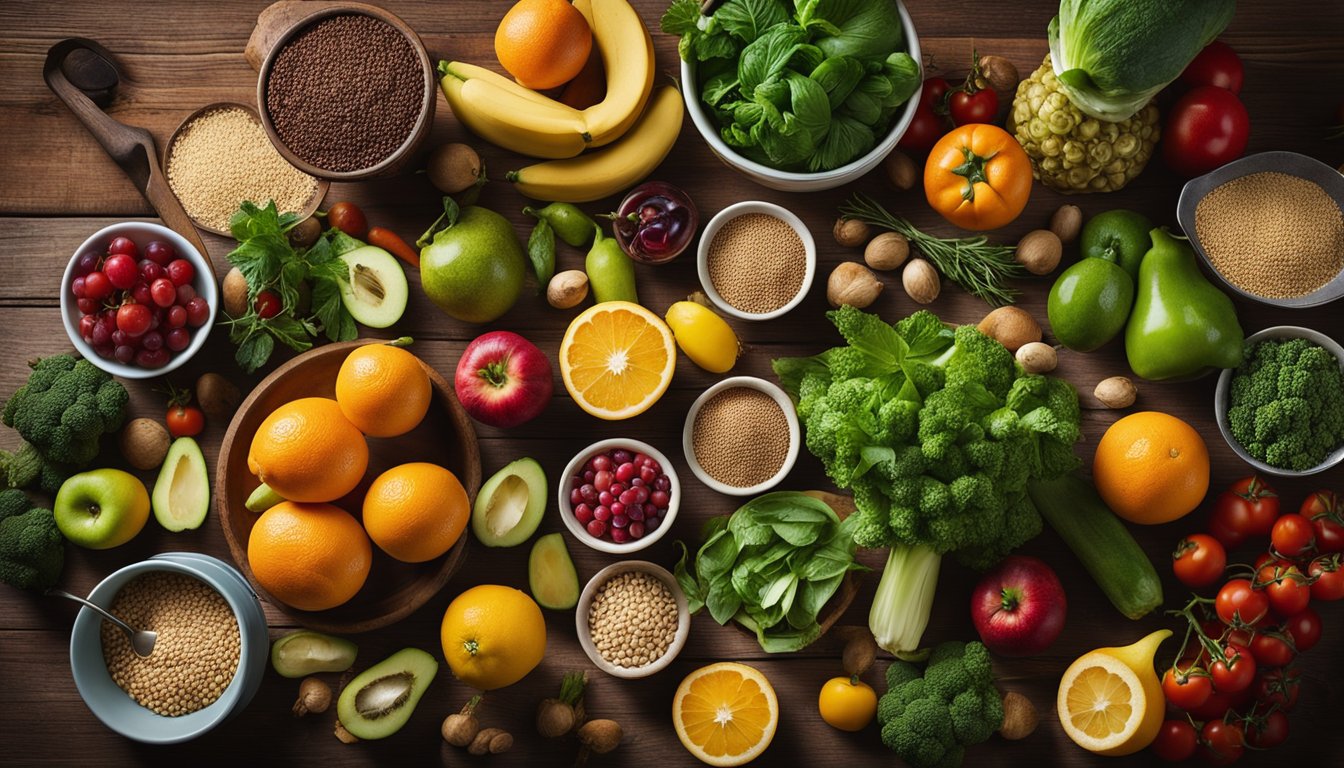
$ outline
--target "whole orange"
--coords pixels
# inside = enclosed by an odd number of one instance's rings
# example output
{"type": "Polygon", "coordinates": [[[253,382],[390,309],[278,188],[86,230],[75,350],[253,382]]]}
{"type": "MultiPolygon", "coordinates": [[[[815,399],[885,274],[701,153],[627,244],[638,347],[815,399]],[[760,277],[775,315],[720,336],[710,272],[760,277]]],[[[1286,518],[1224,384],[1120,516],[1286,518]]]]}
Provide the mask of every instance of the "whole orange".
{"type": "Polygon", "coordinates": [[[377,477],[370,486],[363,503],[363,524],[369,536],[378,547],[397,560],[414,563],[428,561],[445,553],[458,541],[471,515],[471,507],[466,491],[452,472],[433,463],[415,462],[393,467],[377,477]]]}
{"type": "Polygon", "coordinates": [[[1205,497],[1210,481],[1210,463],[1206,444],[1196,430],[1183,420],[1166,413],[1149,411],[1131,414],[1113,423],[1098,444],[1093,463],[1093,481],[1101,497],[1116,514],[1129,521],[1140,524],[1158,524],[1173,521],[1193,511],[1205,497]]]}
{"type": "Polygon", "coordinates": [[[377,437],[394,437],[413,430],[423,419],[428,409],[432,395],[429,377],[418,358],[402,348],[383,344],[368,344],[355,350],[346,358],[338,372],[335,388],[336,401],[345,417],[366,435],[377,437]]]}
{"type": "Polygon", "coordinates": [[[353,490],[361,480],[368,465],[369,450],[363,434],[345,417],[336,401],[328,398],[310,397],[292,401],[277,408],[262,422],[252,440],[248,455],[248,469],[284,499],[303,502],[325,502],[337,499],[353,490]]]}
{"type": "Polygon", "coordinates": [[[583,15],[566,0],[520,0],[505,14],[496,31],[495,51],[501,65],[520,85],[536,90],[555,88],[574,78],[582,70],[592,48],[592,31],[583,15]]]}
{"type": "Polygon", "coordinates": [[[277,599],[298,609],[310,611],[326,610],[347,602],[361,589],[369,573],[372,559],[372,547],[363,529],[354,517],[334,505],[322,503],[298,503],[285,501],[270,508],[258,518],[248,538],[248,563],[257,582],[277,599]]]}
{"type": "Polygon", "coordinates": [[[516,683],[537,666],[545,655],[546,627],[540,608],[530,596],[514,588],[497,585],[481,585],[467,590],[454,599],[445,612],[441,627],[441,639],[446,660],[456,677],[470,687],[488,691],[516,683]]]}

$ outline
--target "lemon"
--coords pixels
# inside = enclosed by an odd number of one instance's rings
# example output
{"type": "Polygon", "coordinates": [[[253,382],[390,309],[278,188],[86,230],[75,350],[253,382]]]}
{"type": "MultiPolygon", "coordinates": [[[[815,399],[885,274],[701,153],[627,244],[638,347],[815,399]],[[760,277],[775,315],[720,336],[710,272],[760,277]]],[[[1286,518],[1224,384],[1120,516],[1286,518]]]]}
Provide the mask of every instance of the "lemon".
{"type": "Polygon", "coordinates": [[[675,302],[668,310],[665,318],[674,335],[677,344],[685,355],[701,368],[713,373],[725,373],[733,367],[739,354],[739,344],[735,333],[724,319],[703,305],[690,301],[675,302]]]}
{"type": "Polygon", "coordinates": [[[1110,756],[1128,755],[1146,748],[1156,737],[1164,719],[1165,701],[1154,667],[1154,659],[1158,646],[1173,633],[1161,629],[1128,646],[1096,649],[1081,656],[1065,671],[1060,683],[1057,699],[1058,718],[1067,735],[1080,746],[1094,753],[1110,756]]]}

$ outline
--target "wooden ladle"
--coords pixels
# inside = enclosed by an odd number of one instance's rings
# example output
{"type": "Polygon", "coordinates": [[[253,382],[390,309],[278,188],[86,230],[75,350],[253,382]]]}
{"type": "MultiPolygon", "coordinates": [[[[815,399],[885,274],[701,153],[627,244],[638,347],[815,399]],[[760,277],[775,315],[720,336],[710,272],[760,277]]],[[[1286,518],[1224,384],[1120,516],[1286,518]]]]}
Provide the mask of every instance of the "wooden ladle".
{"type": "Polygon", "coordinates": [[[42,75],[48,86],[76,116],[129,178],[134,182],[165,224],[192,244],[211,267],[210,279],[214,279],[213,265],[205,245],[181,204],[169,186],[157,159],[158,155],[153,136],[143,128],[125,125],[108,116],[88,94],[69,80],[68,70],[101,101],[109,99],[119,80],[119,71],[112,53],[94,41],[82,38],[68,38],[49,48],[42,75]],[[66,66],[69,57],[76,57],[76,66],[66,66]]]}

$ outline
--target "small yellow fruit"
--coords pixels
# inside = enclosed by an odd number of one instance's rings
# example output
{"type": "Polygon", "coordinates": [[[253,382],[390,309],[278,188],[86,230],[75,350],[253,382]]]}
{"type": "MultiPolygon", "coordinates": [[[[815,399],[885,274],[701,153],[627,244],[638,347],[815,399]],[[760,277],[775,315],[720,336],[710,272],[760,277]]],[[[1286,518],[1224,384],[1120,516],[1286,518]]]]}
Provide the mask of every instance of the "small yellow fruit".
{"type": "Polygon", "coordinates": [[[1058,717],[1065,732],[1079,746],[1098,754],[1110,756],[1128,755],[1146,748],[1156,738],[1164,718],[1165,700],[1154,666],[1154,659],[1158,646],[1173,633],[1164,629],[1150,634],[1130,646],[1097,649],[1081,656],[1067,669],[1061,679],[1057,700],[1058,717]]]}
{"type": "Polygon", "coordinates": [[[819,695],[818,706],[821,717],[828,724],[840,730],[855,732],[863,730],[875,717],[878,705],[878,697],[871,687],[856,677],[833,677],[823,685],[819,695]]]}
{"type": "Polygon", "coordinates": [[[546,644],[546,626],[540,608],[532,598],[519,590],[499,585],[480,585],[467,590],[454,599],[446,610],[441,626],[441,639],[445,657],[454,675],[467,686],[487,691],[513,684],[531,672],[543,660],[546,644]]]}
{"type": "Polygon", "coordinates": [[[725,373],[733,367],[739,352],[739,344],[735,333],[724,319],[703,305],[690,301],[681,301],[673,304],[668,310],[665,317],[668,325],[672,330],[677,344],[684,354],[700,367],[713,373],[725,373]]]}

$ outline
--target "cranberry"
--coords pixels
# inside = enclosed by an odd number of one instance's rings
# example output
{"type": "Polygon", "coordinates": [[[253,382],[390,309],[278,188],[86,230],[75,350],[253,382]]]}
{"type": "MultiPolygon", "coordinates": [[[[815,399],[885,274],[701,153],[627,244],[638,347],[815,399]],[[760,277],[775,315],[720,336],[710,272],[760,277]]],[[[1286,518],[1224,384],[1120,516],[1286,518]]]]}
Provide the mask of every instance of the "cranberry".
{"type": "Polygon", "coordinates": [[[658,472],[654,467],[651,458],[648,464],[646,464],[640,468],[639,473],[640,478],[646,483],[652,482],[656,479],[658,472]]]}
{"type": "Polygon", "coordinates": [[[635,477],[637,473],[637,469],[632,462],[627,461],[620,464],[616,470],[616,478],[620,481],[624,483],[635,477]]]}
{"type": "Polygon", "coordinates": [[[619,544],[627,543],[630,539],[630,536],[625,529],[614,528],[610,531],[612,542],[619,544]]]}
{"type": "Polygon", "coordinates": [[[582,495],[578,488],[572,488],[570,494],[570,502],[571,506],[576,506],[584,501],[582,495]]]}
{"type": "Polygon", "coordinates": [[[642,521],[645,517],[646,513],[644,505],[636,503],[634,504],[627,505],[625,511],[628,518],[633,521],[642,521]]]}
{"type": "Polygon", "coordinates": [[[109,255],[125,255],[134,257],[139,255],[138,249],[134,242],[125,236],[120,236],[113,239],[109,245],[107,251],[109,255]]]}
{"type": "Polygon", "coordinates": [[[592,483],[595,477],[595,473],[592,469],[584,471],[581,477],[581,481],[585,483],[592,483]]]}
{"type": "Polygon", "coordinates": [[[651,532],[657,529],[662,523],[664,519],[660,516],[647,516],[644,524],[647,531],[651,532]]]}
{"type": "Polygon", "coordinates": [[[607,491],[612,482],[612,472],[605,470],[601,470],[596,472],[593,480],[593,484],[598,491],[607,491]]]}
{"type": "Polygon", "coordinates": [[[618,449],[610,453],[611,460],[617,465],[630,462],[632,457],[630,452],[623,449],[618,449]]]}
{"type": "Polygon", "coordinates": [[[602,538],[607,531],[607,527],[606,523],[599,519],[595,519],[586,524],[586,529],[589,534],[596,538],[602,538]]]}
{"type": "Polygon", "coordinates": [[[604,505],[599,505],[593,512],[594,519],[605,523],[611,519],[612,515],[610,508],[604,505]]]}
{"type": "Polygon", "coordinates": [[[625,486],[620,483],[613,482],[608,488],[608,491],[612,493],[614,496],[618,496],[626,490],[625,486]]]}
{"type": "Polygon", "coordinates": [[[588,522],[594,519],[594,511],[592,507],[585,503],[580,503],[575,507],[574,512],[575,518],[582,524],[586,526],[588,522]]]}
{"type": "Polygon", "coordinates": [[[659,477],[654,481],[653,485],[656,490],[667,492],[671,490],[671,479],[664,475],[659,477]]]}
{"type": "Polygon", "coordinates": [[[637,540],[643,538],[646,532],[644,523],[639,521],[632,521],[626,529],[626,531],[632,539],[637,540]]]}
{"type": "Polygon", "coordinates": [[[656,490],[649,494],[649,501],[654,507],[666,509],[669,505],[670,501],[670,494],[665,490],[656,490]]]}
{"type": "Polygon", "coordinates": [[[612,503],[609,507],[613,516],[618,515],[623,515],[625,510],[625,505],[618,501],[612,503]]]}
{"type": "Polygon", "coordinates": [[[611,525],[615,528],[625,528],[629,523],[629,518],[625,515],[613,515],[611,519],[611,525]]]}
{"type": "Polygon", "coordinates": [[[582,500],[589,504],[593,504],[597,503],[598,496],[598,492],[593,484],[584,484],[579,490],[582,500]]]}
{"type": "Polygon", "coordinates": [[[601,491],[598,495],[598,503],[605,506],[609,506],[617,499],[614,495],[608,491],[601,491]]]}
{"type": "Polygon", "coordinates": [[[593,469],[597,471],[608,470],[612,469],[612,462],[609,456],[603,455],[599,455],[590,460],[593,469]]]}

